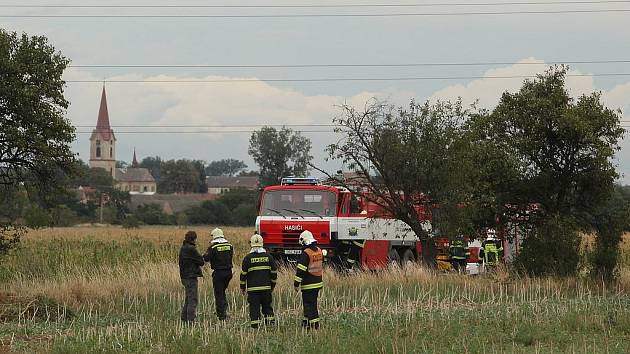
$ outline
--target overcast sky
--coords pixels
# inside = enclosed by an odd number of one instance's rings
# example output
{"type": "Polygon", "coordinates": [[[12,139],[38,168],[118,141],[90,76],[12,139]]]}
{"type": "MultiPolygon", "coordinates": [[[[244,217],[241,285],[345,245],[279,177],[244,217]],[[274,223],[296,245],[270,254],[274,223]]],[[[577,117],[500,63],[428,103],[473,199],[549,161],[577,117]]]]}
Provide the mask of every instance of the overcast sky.
{"type": "MultiPolygon", "coordinates": [[[[139,8],[135,9],[30,9],[0,8],[0,25],[3,29],[44,35],[76,65],[101,64],[257,64],[268,65],[299,64],[498,63],[493,65],[418,67],[232,68],[70,68],[65,75],[66,80],[214,80],[253,79],[248,82],[178,83],[106,83],[110,119],[118,138],[117,159],[130,161],[134,146],[140,158],[158,155],[164,158],[191,158],[209,161],[225,158],[243,159],[251,168],[257,169],[247,153],[249,133],[199,134],[122,134],[123,130],[150,131],[146,128],[123,128],[118,126],[281,124],[328,124],[338,111],[335,106],[345,102],[361,107],[372,97],[388,100],[396,104],[406,104],[412,99],[419,101],[462,97],[466,103],[478,99],[482,106],[492,108],[504,90],[517,91],[523,79],[493,79],[488,77],[530,75],[544,71],[550,62],[573,61],[630,60],[630,12],[433,16],[367,17],[220,18],[7,18],[6,15],[152,14],[217,15],[388,13],[430,13],[630,9],[630,4],[608,3],[604,4],[461,6],[374,8],[168,9],[139,8]],[[395,77],[478,77],[450,80],[291,82],[270,82],[261,79],[388,78],[395,77]]],[[[69,83],[65,94],[71,104],[67,114],[80,132],[73,147],[85,161],[89,158],[89,133],[96,122],[102,83],[69,83]]],[[[601,91],[606,105],[623,110],[624,119],[630,121],[630,76],[574,76],[567,81],[573,94],[601,91]]],[[[324,162],[324,147],[337,139],[328,127],[306,127],[304,135],[311,137],[316,164],[332,171],[341,167],[338,163],[324,162]]],[[[572,64],[570,74],[630,73],[630,63],[572,64]]],[[[630,183],[630,145],[627,135],[617,159],[624,183],[630,183]]],[[[15,4],[114,5],[108,1],[56,1],[26,0],[10,2],[15,4]]],[[[132,0],[117,3],[147,5],[184,3],[176,0],[132,0]]],[[[327,4],[320,1],[264,1],[265,4],[327,4]]],[[[203,2],[190,0],[185,4],[259,4],[264,2],[203,2]]],[[[428,1],[401,1],[396,4],[422,4],[428,1]]],[[[196,128],[167,128],[172,131],[190,131],[196,128]]],[[[348,0],[345,4],[371,3],[348,0]]]]}

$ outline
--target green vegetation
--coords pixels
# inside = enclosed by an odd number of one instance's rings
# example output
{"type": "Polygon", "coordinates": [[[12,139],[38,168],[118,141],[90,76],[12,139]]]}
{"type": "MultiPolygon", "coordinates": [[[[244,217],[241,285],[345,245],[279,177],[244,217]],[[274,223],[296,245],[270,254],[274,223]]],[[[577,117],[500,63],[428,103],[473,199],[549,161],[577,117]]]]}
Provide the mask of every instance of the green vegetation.
{"type": "MultiPolygon", "coordinates": [[[[1,286],[0,341],[4,349],[22,352],[134,352],[138,353],[173,352],[319,353],[326,352],[364,353],[369,352],[441,352],[445,353],[480,352],[563,352],[624,353],[630,351],[630,278],[628,253],[624,254],[620,278],[615,286],[608,288],[586,279],[566,278],[519,278],[500,273],[490,277],[471,277],[437,274],[416,268],[344,277],[330,272],[325,273],[326,287],[320,299],[324,326],[319,332],[304,332],[298,328],[301,310],[300,298],[291,288],[292,271],[282,270],[274,300],[279,326],[255,331],[248,327],[245,301],[234,280],[228,292],[231,319],[221,325],[213,315],[214,304],[208,270],[202,281],[198,323],[192,327],[184,327],[178,319],[182,298],[175,257],[184,231],[171,228],[130,230],[76,228],[39,231],[29,236],[0,269],[1,286]]],[[[247,250],[248,229],[225,228],[227,236],[236,246],[239,260],[247,250]]],[[[209,239],[208,230],[200,230],[199,250],[203,251],[209,239]]]]}

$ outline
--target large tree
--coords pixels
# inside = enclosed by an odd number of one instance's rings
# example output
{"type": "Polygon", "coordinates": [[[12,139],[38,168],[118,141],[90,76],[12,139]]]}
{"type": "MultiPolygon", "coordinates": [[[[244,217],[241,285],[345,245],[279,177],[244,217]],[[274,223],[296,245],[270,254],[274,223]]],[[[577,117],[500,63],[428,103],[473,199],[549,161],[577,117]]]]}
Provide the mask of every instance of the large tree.
{"type": "Polygon", "coordinates": [[[538,211],[532,221],[540,232],[549,230],[548,238],[543,235],[535,235],[524,241],[523,254],[546,252],[547,266],[528,264],[526,257],[520,259],[525,261],[524,266],[534,273],[551,272],[561,268],[564,275],[574,271],[579,256],[576,241],[579,229],[587,231],[592,228],[593,215],[611,198],[614,181],[618,176],[613,163],[613,158],[624,130],[620,126],[620,112],[605,107],[601,102],[599,92],[572,98],[565,87],[566,68],[561,66],[552,68],[532,80],[526,80],[519,91],[515,93],[505,92],[491,114],[478,116],[474,120],[476,163],[479,168],[480,185],[485,188],[483,195],[491,197],[485,200],[495,209],[497,215],[509,220],[511,213],[521,211],[532,205],[538,206],[538,211]],[[566,266],[558,266],[557,260],[566,261],[566,266]]]}
{"type": "Polygon", "coordinates": [[[230,158],[210,162],[206,167],[206,174],[209,176],[235,176],[247,168],[247,165],[242,161],[230,158]]]}
{"type": "Polygon", "coordinates": [[[279,183],[282,177],[293,175],[296,176],[305,176],[309,171],[309,164],[312,159],[310,154],[311,146],[311,140],[302,136],[297,132],[285,127],[279,130],[266,126],[257,131],[253,132],[250,138],[248,151],[260,169],[260,185],[265,186],[279,183]]]}
{"type": "MultiPolygon", "coordinates": [[[[63,94],[65,84],[61,75],[70,61],[50,45],[45,37],[22,34],[10,33],[0,29],[0,184],[8,188],[18,189],[20,185],[35,186],[37,191],[45,193],[57,185],[56,179],[70,172],[75,164],[75,157],[70,148],[70,144],[74,139],[74,128],[65,116],[68,103],[63,94]]],[[[2,220],[0,224],[0,251],[5,251],[16,242],[18,233],[13,232],[12,220],[2,220]]]]}
{"type": "Polygon", "coordinates": [[[193,160],[181,159],[179,160],[174,160],[162,161],[160,169],[160,179],[157,186],[160,193],[207,193],[207,186],[205,180],[205,170],[203,161],[193,160]]]}
{"type": "Polygon", "coordinates": [[[147,168],[156,181],[159,182],[159,181],[161,177],[161,169],[162,159],[158,156],[154,156],[156,157],[147,157],[142,160],[140,164],[140,167],[145,168],[147,168]]]}
{"type": "Polygon", "coordinates": [[[470,228],[467,218],[462,218],[463,209],[456,206],[468,200],[470,195],[467,172],[472,169],[466,155],[469,150],[466,123],[473,112],[463,108],[460,101],[454,103],[420,104],[412,101],[408,107],[396,107],[377,101],[367,103],[365,110],[359,110],[347,105],[341,106],[341,115],[333,120],[338,125],[337,132],[343,135],[339,142],[328,147],[330,157],[341,161],[352,171],[358,173],[358,178],[349,181],[332,176],[342,185],[358,185],[369,192],[365,196],[382,207],[385,212],[408,224],[415,233],[425,241],[430,236],[426,227],[419,219],[417,212],[421,206],[441,216],[435,220],[435,225],[442,234],[448,234],[470,228]]]}

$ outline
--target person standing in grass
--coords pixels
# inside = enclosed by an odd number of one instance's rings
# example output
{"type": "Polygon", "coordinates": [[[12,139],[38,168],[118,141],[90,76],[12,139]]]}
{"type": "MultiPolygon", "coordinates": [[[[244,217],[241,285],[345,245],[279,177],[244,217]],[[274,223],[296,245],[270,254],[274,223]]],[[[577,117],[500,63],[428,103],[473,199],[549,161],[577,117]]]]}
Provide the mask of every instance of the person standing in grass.
{"type": "Polygon", "coordinates": [[[466,273],[467,260],[470,254],[468,245],[463,236],[464,235],[458,235],[450,242],[449,249],[450,260],[453,268],[456,272],[461,273],[466,273]]]}
{"type": "Polygon", "coordinates": [[[267,253],[263,247],[263,239],[259,234],[254,234],[250,240],[251,249],[249,254],[244,257],[242,264],[242,270],[240,276],[240,288],[243,293],[247,292],[247,299],[249,306],[250,326],[257,329],[262,322],[260,318],[262,309],[265,324],[271,324],[275,323],[274,314],[272,304],[272,292],[275,287],[277,278],[277,270],[275,262],[271,256],[267,253]]]}
{"type": "Polygon", "coordinates": [[[198,278],[203,277],[201,268],[205,263],[203,258],[197,250],[196,245],[197,234],[193,231],[188,231],[185,236],[179,255],[179,262],[180,278],[185,290],[185,301],[181,313],[181,320],[186,323],[190,323],[194,321],[196,317],[196,309],[198,302],[198,278]]]}
{"type": "Polygon", "coordinates": [[[223,231],[219,228],[215,228],[211,233],[212,240],[209,248],[203,257],[205,261],[209,262],[212,269],[213,269],[212,280],[215,300],[216,314],[219,320],[223,321],[227,319],[227,304],[225,292],[233,275],[232,270],[233,246],[225,239],[223,231]]]}
{"type": "Polygon", "coordinates": [[[301,289],[304,315],[302,326],[308,329],[318,329],[320,320],[317,303],[319,292],[323,285],[322,277],[323,273],[323,261],[324,255],[321,249],[316,246],[316,241],[310,231],[306,230],[299,235],[299,242],[304,248],[297,265],[296,274],[294,278],[294,287],[296,292],[301,289]]]}

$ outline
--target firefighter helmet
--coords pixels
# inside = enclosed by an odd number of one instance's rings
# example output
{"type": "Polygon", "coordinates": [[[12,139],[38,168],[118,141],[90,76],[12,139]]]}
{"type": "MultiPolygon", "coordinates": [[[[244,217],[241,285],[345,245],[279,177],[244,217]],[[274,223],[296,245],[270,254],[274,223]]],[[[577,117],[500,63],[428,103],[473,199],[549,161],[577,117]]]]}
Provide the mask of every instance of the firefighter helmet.
{"type": "Polygon", "coordinates": [[[307,246],[315,242],[316,242],[313,235],[310,231],[306,230],[302,232],[299,237],[299,243],[302,245],[307,246]]]}
{"type": "Polygon", "coordinates": [[[494,228],[489,228],[487,231],[487,240],[496,240],[496,230],[492,229],[494,228]]]}
{"type": "Polygon", "coordinates": [[[218,228],[216,228],[211,231],[211,235],[213,239],[223,238],[224,237],[224,233],[223,233],[222,229],[218,228]]]}
{"type": "Polygon", "coordinates": [[[259,234],[255,234],[251,237],[250,241],[250,245],[252,248],[255,247],[263,247],[264,243],[262,236],[258,235],[259,234]]]}

